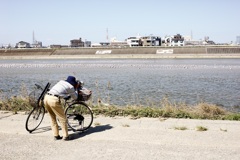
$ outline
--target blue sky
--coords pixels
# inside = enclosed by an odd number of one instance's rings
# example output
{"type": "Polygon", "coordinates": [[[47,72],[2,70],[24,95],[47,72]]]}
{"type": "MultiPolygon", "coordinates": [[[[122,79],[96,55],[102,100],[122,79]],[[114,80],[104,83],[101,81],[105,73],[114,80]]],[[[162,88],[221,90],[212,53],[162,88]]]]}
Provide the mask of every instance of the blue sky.
{"type": "Polygon", "coordinates": [[[71,39],[77,39],[80,37],[84,40],[88,40],[93,42],[102,42],[106,41],[106,31],[108,28],[108,35],[109,39],[115,37],[119,40],[124,40],[129,37],[139,35],[143,36],[152,35],[162,36],[169,35],[173,35],[179,33],[182,35],[193,35],[193,39],[197,40],[202,39],[207,35],[212,40],[219,43],[236,41],[236,36],[240,36],[240,23],[239,19],[240,15],[240,0],[173,0],[169,1],[157,0],[96,0],[0,0],[0,13],[1,17],[0,30],[0,44],[15,44],[22,40],[32,43],[33,31],[35,35],[35,40],[42,41],[45,46],[53,44],[61,44],[69,45],[71,39]]]}

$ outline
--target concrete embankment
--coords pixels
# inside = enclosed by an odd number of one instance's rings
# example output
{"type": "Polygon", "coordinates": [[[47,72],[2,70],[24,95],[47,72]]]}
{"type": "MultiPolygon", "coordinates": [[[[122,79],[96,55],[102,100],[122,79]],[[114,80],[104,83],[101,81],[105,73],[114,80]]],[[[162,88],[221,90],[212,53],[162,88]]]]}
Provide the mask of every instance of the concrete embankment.
{"type": "Polygon", "coordinates": [[[202,46],[196,47],[149,47],[115,48],[71,48],[49,49],[0,49],[0,59],[19,59],[39,58],[43,59],[68,58],[240,58],[240,46],[229,46],[225,47],[215,46],[202,46]]]}

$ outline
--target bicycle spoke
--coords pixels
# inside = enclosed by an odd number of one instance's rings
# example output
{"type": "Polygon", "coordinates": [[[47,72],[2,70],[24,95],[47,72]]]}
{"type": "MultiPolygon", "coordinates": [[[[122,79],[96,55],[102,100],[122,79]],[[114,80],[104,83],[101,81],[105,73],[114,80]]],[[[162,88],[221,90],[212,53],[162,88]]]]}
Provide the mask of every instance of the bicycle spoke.
{"type": "Polygon", "coordinates": [[[93,115],[91,110],[85,105],[87,104],[81,103],[77,103],[70,105],[66,110],[66,116],[68,120],[68,124],[73,131],[82,131],[86,130],[91,126],[93,119],[93,115]]]}
{"type": "Polygon", "coordinates": [[[43,107],[38,107],[33,110],[32,111],[29,115],[26,122],[26,129],[30,132],[31,132],[37,128],[39,126],[43,119],[45,110],[44,109],[43,107]]]}

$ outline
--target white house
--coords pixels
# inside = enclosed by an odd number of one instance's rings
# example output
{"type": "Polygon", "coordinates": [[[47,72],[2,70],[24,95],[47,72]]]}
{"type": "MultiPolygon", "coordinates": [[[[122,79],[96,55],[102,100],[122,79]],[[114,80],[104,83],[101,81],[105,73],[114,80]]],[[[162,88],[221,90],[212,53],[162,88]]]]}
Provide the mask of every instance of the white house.
{"type": "Polygon", "coordinates": [[[24,42],[25,41],[21,41],[16,44],[16,48],[30,48],[30,43],[24,42]]]}
{"type": "Polygon", "coordinates": [[[161,38],[156,36],[144,36],[146,37],[141,37],[140,40],[140,46],[161,46],[161,38]]]}
{"type": "Polygon", "coordinates": [[[131,47],[134,47],[139,46],[140,37],[128,37],[130,38],[126,38],[128,39],[126,40],[128,45],[131,47]]]}
{"type": "Polygon", "coordinates": [[[184,38],[179,34],[172,36],[166,36],[164,40],[163,39],[162,43],[165,44],[165,46],[184,46],[185,45],[184,38]]]}

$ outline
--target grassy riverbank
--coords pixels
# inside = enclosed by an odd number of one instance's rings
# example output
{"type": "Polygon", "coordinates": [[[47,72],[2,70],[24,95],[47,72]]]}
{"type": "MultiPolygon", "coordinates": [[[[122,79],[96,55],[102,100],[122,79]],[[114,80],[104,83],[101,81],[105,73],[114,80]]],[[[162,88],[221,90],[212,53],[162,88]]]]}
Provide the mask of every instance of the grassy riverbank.
{"type": "MultiPolygon", "coordinates": [[[[108,106],[100,104],[90,104],[95,115],[102,115],[111,117],[118,116],[129,116],[133,118],[149,117],[150,118],[177,118],[200,119],[224,120],[240,120],[240,113],[236,113],[225,110],[223,107],[212,104],[204,103],[199,103],[194,106],[190,106],[185,104],[181,104],[171,103],[168,99],[164,98],[160,103],[161,103],[159,107],[150,106],[121,106],[123,107],[108,105],[108,106]]],[[[29,99],[24,97],[13,97],[2,100],[0,100],[0,110],[5,110],[14,112],[16,115],[20,111],[24,111],[28,112],[33,108],[29,103],[29,99]]]]}

